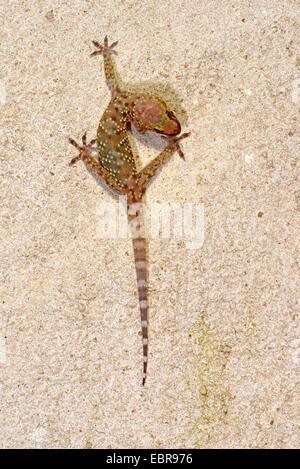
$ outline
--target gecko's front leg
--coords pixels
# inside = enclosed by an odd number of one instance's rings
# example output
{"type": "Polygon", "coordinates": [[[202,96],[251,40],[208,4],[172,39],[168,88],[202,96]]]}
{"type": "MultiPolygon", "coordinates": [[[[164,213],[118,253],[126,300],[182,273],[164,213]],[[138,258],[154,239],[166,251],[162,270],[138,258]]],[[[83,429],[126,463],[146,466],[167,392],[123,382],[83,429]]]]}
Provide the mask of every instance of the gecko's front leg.
{"type": "Polygon", "coordinates": [[[118,86],[115,68],[111,55],[118,55],[114,48],[118,43],[118,41],[113,42],[109,47],[108,43],[108,39],[106,35],[102,46],[98,41],[92,41],[97,50],[91,53],[90,56],[102,55],[104,59],[104,69],[106,81],[112,93],[118,91],[118,86]]]}
{"type": "Polygon", "coordinates": [[[185,159],[183,152],[180,147],[179,141],[189,136],[191,132],[187,132],[182,134],[181,136],[177,137],[168,138],[168,144],[166,148],[152,161],[143,169],[138,173],[137,178],[138,185],[141,187],[142,191],[144,191],[151,180],[157,173],[164,163],[168,161],[174,152],[178,152],[181,158],[185,159]]]}

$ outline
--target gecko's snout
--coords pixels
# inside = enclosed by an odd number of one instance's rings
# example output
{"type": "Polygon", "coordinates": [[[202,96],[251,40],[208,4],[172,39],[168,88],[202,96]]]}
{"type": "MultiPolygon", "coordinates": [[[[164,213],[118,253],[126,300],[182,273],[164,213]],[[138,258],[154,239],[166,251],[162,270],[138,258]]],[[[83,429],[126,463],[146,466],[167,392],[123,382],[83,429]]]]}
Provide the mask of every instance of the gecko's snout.
{"type": "Polygon", "coordinates": [[[181,127],[179,122],[174,116],[166,122],[164,126],[163,133],[168,136],[175,136],[181,133],[181,127]]]}
{"type": "Polygon", "coordinates": [[[181,130],[181,126],[179,122],[176,118],[175,116],[170,119],[171,118],[163,119],[157,126],[152,129],[153,130],[158,133],[162,134],[169,137],[174,137],[180,134],[181,130]]]}

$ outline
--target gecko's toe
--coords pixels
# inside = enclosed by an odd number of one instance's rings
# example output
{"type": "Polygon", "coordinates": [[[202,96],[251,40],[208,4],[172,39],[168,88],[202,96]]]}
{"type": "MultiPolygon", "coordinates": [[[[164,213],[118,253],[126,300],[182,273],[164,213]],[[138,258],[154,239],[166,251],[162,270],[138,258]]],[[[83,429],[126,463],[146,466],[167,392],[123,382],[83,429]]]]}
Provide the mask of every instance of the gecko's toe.
{"type": "Polygon", "coordinates": [[[179,146],[177,149],[177,151],[181,159],[182,158],[185,162],[185,157],[183,152],[179,146]]]}
{"type": "Polygon", "coordinates": [[[102,47],[98,41],[93,40],[92,42],[94,46],[100,49],[102,48],[102,47]]]}
{"type": "Polygon", "coordinates": [[[164,136],[164,137],[168,142],[168,146],[175,148],[179,155],[184,161],[185,159],[185,157],[183,152],[181,148],[179,143],[182,139],[187,138],[190,134],[190,132],[187,132],[177,137],[172,137],[164,136]]]}
{"type": "Polygon", "coordinates": [[[188,132],[186,132],[182,134],[182,135],[178,137],[178,140],[180,140],[188,137],[191,133],[190,131],[188,132]]]}
{"type": "Polygon", "coordinates": [[[82,142],[85,147],[87,140],[87,132],[86,130],[82,137],[82,142]]]}
{"type": "Polygon", "coordinates": [[[81,159],[81,154],[73,158],[72,159],[69,163],[69,166],[72,166],[76,163],[81,159]]]}
{"type": "Polygon", "coordinates": [[[103,47],[98,41],[94,41],[94,39],[92,42],[93,44],[98,50],[95,51],[90,54],[91,58],[93,56],[101,55],[103,52],[103,47]]]}
{"type": "Polygon", "coordinates": [[[76,148],[79,150],[81,150],[81,147],[73,138],[69,137],[69,139],[68,139],[70,144],[71,144],[76,148]]]}
{"type": "Polygon", "coordinates": [[[118,42],[119,41],[116,41],[114,42],[110,45],[108,49],[109,49],[110,54],[118,55],[117,51],[113,49],[117,46],[118,42]]]}
{"type": "Polygon", "coordinates": [[[101,51],[95,51],[91,53],[90,56],[91,57],[99,55],[101,55],[101,51]]]}
{"type": "Polygon", "coordinates": [[[177,150],[180,157],[184,160],[185,160],[185,157],[183,152],[178,142],[183,139],[188,137],[189,136],[191,132],[186,132],[184,133],[180,136],[177,138],[177,150]]]}
{"type": "Polygon", "coordinates": [[[85,145],[86,146],[84,142],[84,138],[86,138],[85,134],[82,138],[83,143],[83,147],[76,142],[73,138],[69,137],[69,143],[73,145],[79,152],[79,155],[78,155],[72,159],[69,163],[69,166],[71,166],[75,164],[77,162],[82,159],[82,156],[85,145]]]}

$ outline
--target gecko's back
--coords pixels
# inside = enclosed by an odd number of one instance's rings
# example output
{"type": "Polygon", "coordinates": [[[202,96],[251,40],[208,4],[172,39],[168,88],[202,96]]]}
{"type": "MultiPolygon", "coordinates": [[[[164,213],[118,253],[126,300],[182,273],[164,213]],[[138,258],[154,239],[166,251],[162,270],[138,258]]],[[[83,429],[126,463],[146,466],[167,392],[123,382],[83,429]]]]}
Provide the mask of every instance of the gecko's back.
{"type": "Polygon", "coordinates": [[[128,137],[128,118],[130,111],[130,95],[126,93],[117,93],[111,100],[100,121],[97,132],[97,140],[99,152],[99,159],[101,163],[109,172],[121,188],[124,187],[124,183],[127,179],[135,176],[137,172],[136,167],[136,163],[128,137]]]}

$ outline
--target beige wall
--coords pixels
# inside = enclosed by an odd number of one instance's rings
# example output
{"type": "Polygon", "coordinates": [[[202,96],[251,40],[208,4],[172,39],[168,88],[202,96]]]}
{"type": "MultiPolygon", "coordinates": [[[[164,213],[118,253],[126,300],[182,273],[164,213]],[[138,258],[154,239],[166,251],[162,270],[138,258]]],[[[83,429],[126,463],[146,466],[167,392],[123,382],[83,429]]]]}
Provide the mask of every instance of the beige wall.
{"type": "MultiPolygon", "coordinates": [[[[0,442],[3,447],[139,447],[299,447],[299,392],[300,338],[297,317],[297,294],[299,290],[298,249],[300,194],[296,179],[299,161],[299,106],[300,102],[299,1],[293,0],[121,1],[1,1],[0,135],[1,143],[1,246],[0,385],[1,393],[0,442]],[[154,239],[150,242],[151,320],[149,376],[146,388],[141,389],[141,338],[132,253],[129,240],[102,240],[98,232],[100,202],[118,203],[80,164],[70,169],[67,164],[74,152],[66,140],[69,134],[78,139],[87,128],[91,139],[109,99],[100,58],[89,59],[93,38],[102,41],[106,33],[111,40],[119,40],[117,66],[123,82],[157,89],[173,103],[191,137],[184,142],[185,164],[176,154],[149,189],[146,203],[203,203],[205,216],[205,238],[203,246],[191,250],[184,240],[154,239]]],[[[146,137],[136,142],[144,163],[158,153],[158,139],[146,137]]]]}

